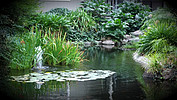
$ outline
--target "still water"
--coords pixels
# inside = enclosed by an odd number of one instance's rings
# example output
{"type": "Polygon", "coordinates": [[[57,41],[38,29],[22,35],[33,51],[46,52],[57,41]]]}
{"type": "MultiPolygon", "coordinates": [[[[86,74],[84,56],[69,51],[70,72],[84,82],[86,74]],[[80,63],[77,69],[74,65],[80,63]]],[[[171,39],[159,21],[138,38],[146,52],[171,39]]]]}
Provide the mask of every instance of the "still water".
{"type": "MultiPolygon", "coordinates": [[[[116,49],[108,49],[100,47],[88,47],[83,49],[85,52],[85,59],[84,63],[77,66],[72,69],[75,70],[109,70],[117,73],[113,75],[104,79],[93,80],[80,82],[74,81],[66,81],[62,82],[56,81],[49,81],[42,84],[38,83],[30,83],[11,81],[6,81],[5,83],[1,83],[1,90],[4,89],[4,94],[14,99],[23,100],[158,100],[167,99],[171,96],[175,95],[177,88],[177,82],[158,81],[154,81],[150,79],[144,79],[142,76],[143,70],[139,64],[135,62],[132,58],[132,53],[135,51],[123,51],[116,49]]],[[[29,70],[21,71],[15,72],[17,71],[12,71],[10,75],[11,76],[28,74],[32,72],[36,72],[40,73],[41,72],[56,71],[69,70],[71,67],[63,67],[58,68],[50,67],[45,70],[29,70]]]]}

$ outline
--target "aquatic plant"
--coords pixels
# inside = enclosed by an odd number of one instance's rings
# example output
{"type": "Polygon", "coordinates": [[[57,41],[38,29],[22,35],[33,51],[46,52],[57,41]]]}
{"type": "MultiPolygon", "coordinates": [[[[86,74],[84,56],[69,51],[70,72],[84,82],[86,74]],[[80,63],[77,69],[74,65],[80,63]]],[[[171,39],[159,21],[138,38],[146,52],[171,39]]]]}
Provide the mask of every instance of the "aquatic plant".
{"type": "Polygon", "coordinates": [[[55,80],[60,82],[67,81],[88,81],[100,79],[106,79],[106,78],[111,76],[115,74],[115,72],[108,70],[89,70],[87,71],[60,71],[50,72],[40,73],[36,73],[36,72],[24,75],[18,76],[10,76],[12,77],[12,81],[22,82],[27,83],[32,83],[34,82],[39,83],[43,83],[51,80],[55,80]]]}
{"type": "Polygon", "coordinates": [[[82,54],[83,56],[83,51],[82,53],[78,47],[78,45],[74,45],[70,42],[68,40],[67,42],[65,38],[66,36],[66,32],[63,38],[62,37],[62,32],[58,33],[57,32],[51,33],[50,29],[49,31],[48,29],[48,35],[47,33],[44,37],[44,41],[45,39],[46,43],[44,43],[44,49],[45,47],[44,55],[44,59],[47,64],[52,66],[56,66],[61,64],[64,65],[74,65],[81,62],[83,59],[82,54]]]}
{"type": "Polygon", "coordinates": [[[35,34],[34,32],[34,29],[30,30],[32,31],[22,34],[23,35],[10,36],[7,38],[7,45],[9,49],[10,47],[9,51],[6,52],[2,54],[4,58],[8,60],[10,63],[9,65],[11,69],[20,69],[18,70],[22,69],[31,68],[36,65],[37,62],[35,61],[38,61],[34,59],[36,59],[36,55],[37,51],[35,51],[35,47],[40,45],[41,39],[41,33],[37,30],[35,30],[35,32],[39,34],[35,34]]]}
{"type": "Polygon", "coordinates": [[[37,58],[39,52],[42,52],[35,49],[40,46],[43,51],[43,57],[45,61],[43,61],[44,65],[45,63],[52,66],[54,66],[59,64],[68,65],[74,65],[80,63],[83,59],[83,55],[82,57],[83,52],[81,52],[77,45],[70,44],[72,43],[70,42],[65,40],[66,32],[63,38],[62,33],[56,33],[58,32],[51,33],[50,29],[45,32],[47,33],[42,33],[42,30],[33,27],[30,32],[28,32],[18,36],[18,35],[13,37],[9,37],[7,41],[7,44],[11,49],[12,50],[3,54],[1,52],[1,54],[5,59],[9,60],[10,64],[9,67],[12,69],[20,69],[18,70],[25,69],[35,67],[38,62],[42,62],[37,58]]]}

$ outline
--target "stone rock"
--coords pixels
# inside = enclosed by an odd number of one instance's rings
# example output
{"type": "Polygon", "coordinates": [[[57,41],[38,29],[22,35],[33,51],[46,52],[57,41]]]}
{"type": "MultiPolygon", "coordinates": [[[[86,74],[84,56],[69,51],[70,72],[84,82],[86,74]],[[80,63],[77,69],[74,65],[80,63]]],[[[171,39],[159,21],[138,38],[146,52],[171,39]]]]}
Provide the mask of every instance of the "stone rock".
{"type": "Polygon", "coordinates": [[[147,70],[143,73],[143,77],[146,78],[154,78],[154,74],[152,72],[148,72],[147,70]]]}
{"type": "Polygon", "coordinates": [[[91,45],[91,42],[84,42],[85,45],[91,45]]]}
{"type": "Polygon", "coordinates": [[[131,35],[125,35],[126,40],[127,39],[130,39],[131,37],[131,35]]]}
{"type": "Polygon", "coordinates": [[[151,61],[147,58],[143,56],[140,56],[136,51],[133,55],[133,59],[137,62],[141,64],[144,68],[148,70],[150,65],[150,63],[151,61]]]}
{"type": "Polygon", "coordinates": [[[114,45],[103,45],[102,47],[107,49],[111,49],[115,47],[114,45]]]}
{"type": "Polygon", "coordinates": [[[129,41],[127,39],[123,39],[122,42],[123,45],[127,44],[129,41]]]}
{"type": "Polygon", "coordinates": [[[115,42],[111,40],[106,40],[101,43],[104,45],[115,45],[115,42]]]}
{"type": "Polygon", "coordinates": [[[103,42],[99,41],[95,41],[96,46],[97,45],[99,45],[103,42]]]}
{"type": "Polygon", "coordinates": [[[139,37],[137,37],[128,39],[130,42],[135,41],[133,42],[138,42],[140,40],[139,37]]]}
{"type": "Polygon", "coordinates": [[[143,32],[139,30],[136,31],[131,33],[132,35],[136,36],[143,35],[143,32]]]}
{"type": "Polygon", "coordinates": [[[174,77],[174,74],[175,70],[170,68],[164,68],[162,72],[162,77],[166,80],[170,79],[174,77]]]}

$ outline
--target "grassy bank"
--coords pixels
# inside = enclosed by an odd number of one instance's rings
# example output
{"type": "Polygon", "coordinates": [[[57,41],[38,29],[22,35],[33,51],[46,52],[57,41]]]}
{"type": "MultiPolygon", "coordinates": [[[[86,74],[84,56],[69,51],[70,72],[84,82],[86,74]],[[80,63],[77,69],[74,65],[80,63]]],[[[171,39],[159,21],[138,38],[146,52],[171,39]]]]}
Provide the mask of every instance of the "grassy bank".
{"type": "Polygon", "coordinates": [[[137,51],[142,55],[146,56],[150,61],[151,62],[150,65],[149,72],[151,72],[153,73],[162,79],[166,79],[164,74],[170,74],[170,77],[167,79],[170,79],[176,77],[175,74],[177,70],[177,30],[176,17],[167,9],[159,9],[155,11],[149,16],[153,17],[145,22],[143,27],[141,28],[144,28],[144,35],[142,35],[139,43],[139,47],[137,51]],[[168,16],[163,16],[166,15],[168,16]]]}

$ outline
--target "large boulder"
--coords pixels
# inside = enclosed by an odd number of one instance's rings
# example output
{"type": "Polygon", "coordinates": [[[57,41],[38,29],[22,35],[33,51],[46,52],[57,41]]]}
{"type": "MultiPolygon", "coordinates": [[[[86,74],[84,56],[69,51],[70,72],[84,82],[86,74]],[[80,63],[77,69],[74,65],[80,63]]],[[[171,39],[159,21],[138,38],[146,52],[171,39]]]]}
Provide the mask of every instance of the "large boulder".
{"type": "Polygon", "coordinates": [[[104,45],[115,45],[115,42],[111,40],[106,40],[101,43],[104,45]]]}
{"type": "Polygon", "coordinates": [[[129,42],[138,42],[140,40],[139,37],[136,37],[128,39],[129,42]]]}
{"type": "Polygon", "coordinates": [[[138,36],[139,36],[144,34],[142,31],[138,30],[134,32],[131,32],[131,35],[138,36]]]}

